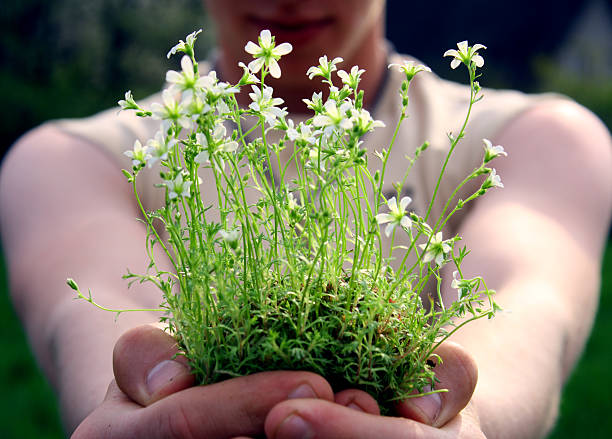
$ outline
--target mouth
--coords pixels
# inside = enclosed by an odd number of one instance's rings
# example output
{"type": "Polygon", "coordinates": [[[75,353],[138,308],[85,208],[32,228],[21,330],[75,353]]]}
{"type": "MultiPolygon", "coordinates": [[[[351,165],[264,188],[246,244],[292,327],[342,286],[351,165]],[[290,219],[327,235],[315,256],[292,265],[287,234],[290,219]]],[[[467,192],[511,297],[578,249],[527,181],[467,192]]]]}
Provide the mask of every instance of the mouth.
{"type": "Polygon", "coordinates": [[[307,19],[297,19],[293,18],[281,19],[270,19],[253,16],[248,16],[247,21],[259,31],[263,29],[268,29],[276,38],[277,43],[288,42],[294,45],[299,45],[307,43],[316,37],[331,26],[335,21],[331,18],[307,19]]]}

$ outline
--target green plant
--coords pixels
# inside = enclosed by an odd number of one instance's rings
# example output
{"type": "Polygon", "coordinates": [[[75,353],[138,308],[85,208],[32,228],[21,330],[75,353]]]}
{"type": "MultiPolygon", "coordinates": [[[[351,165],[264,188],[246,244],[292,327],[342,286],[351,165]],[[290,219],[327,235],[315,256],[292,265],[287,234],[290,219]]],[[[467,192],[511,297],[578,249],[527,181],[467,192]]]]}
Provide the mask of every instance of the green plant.
{"type": "MultiPolygon", "coordinates": [[[[381,162],[375,172],[360,138],[383,124],[363,108],[363,92],[358,89],[362,70],[355,66],[348,72],[336,69],[341,59],[322,58],[307,73],[311,79],[319,76],[328,88],[327,100],[320,92],[304,100],[315,115],[297,125],[280,106],[283,102],[265,82],[267,76],[280,77],[279,59],[292,50],[288,43],[277,45],[269,31],[262,31],[257,44],[249,42],[244,49],[254,57],[237,84],[219,82],[214,71],[200,77],[193,47],[199,31],[192,34],[171,49],[168,56],[182,51],[182,72],[169,71],[165,79],[172,85],[162,93],[163,103],[142,108],[128,91],[119,106],[140,116],[161,119],[161,130],[144,146],[137,140],[127,153],[134,167],[124,173],[131,183],[147,229],[150,264],[147,274],[127,273],[130,282],[153,282],[164,293],[163,318],[183,349],[200,383],[207,384],[236,376],[276,369],[310,370],[326,376],[336,388],[358,387],[367,391],[388,408],[391,401],[422,395],[434,388],[435,348],[469,321],[491,316],[498,309],[482,277],[465,279],[460,268],[468,249],[459,247],[459,236],[443,240],[442,229],[453,214],[494,186],[503,187],[500,178],[487,164],[505,151],[484,138],[485,153],[481,165],[464,178],[445,205],[438,219],[430,217],[444,171],[466,128],[471,108],[481,97],[476,71],[484,62],[477,52],[485,46],[462,43],[444,55],[452,57],[452,69],[463,63],[469,70],[471,99],[462,129],[449,137],[450,147],[425,216],[405,211],[411,198],[400,196],[403,182],[396,184],[397,197],[385,199],[382,189],[389,158],[400,125],[408,114],[408,90],[414,76],[429,68],[409,62],[389,66],[406,73],[400,91],[401,111],[390,146],[374,155],[381,162]],[[135,186],[138,174],[159,161],[161,165],[159,189],[165,191],[165,206],[151,212],[144,209],[135,186]],[[442,268],[449,263],[456,267],[451,286],[457,290],[457,299],[450,304],[442,301],[442,268]],[[480,188],[464,200],[453,201],[461,186],[484,175],[480,188]],[[160,270],[153,255],[153,246],[161,246],[174,270],[160,270]],[[240,108],[235,95],[242,87],[251,87],[251,105],[240,108]],[[410,237],[409,247],[394,245],[398,232],[410,237]],[[270,129],[283,132],[278,142],[269,141],[270,129]],[[162,239],[155,226],[162,224],[169,238],[162,239]],[[380,225],[392,244],[383,246],[380,225]],[[342,88],[333,86],[332,75],[340,77],[342,88]]],[[[428,148],[425,142],[408,161],[404,182],[415,161],[428,148]]],[[[71,279],[67,282],[84,299],[95,304],[71,279]]]]}

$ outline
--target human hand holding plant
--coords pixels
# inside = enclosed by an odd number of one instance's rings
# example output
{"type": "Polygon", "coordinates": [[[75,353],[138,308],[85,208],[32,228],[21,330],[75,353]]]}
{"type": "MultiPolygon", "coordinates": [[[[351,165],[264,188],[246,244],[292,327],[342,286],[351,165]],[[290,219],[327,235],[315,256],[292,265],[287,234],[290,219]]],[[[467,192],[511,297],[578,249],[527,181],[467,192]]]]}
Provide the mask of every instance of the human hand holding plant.
{"type": "Polygon", "coordinates": [[[437,352],[445,361],[436,368],[439,385],[450,390],[441,395],[439,414],[433,419],[428,419],[413,406],[422,398],[412,399],[397,406],[397,414],[412,420],[398,421],[394,418],[370,416],[379,414],[379,408],[375,400],[365,392],[353,388],[334,394],[330,386],[322,377],[306,372],[280,371],[263,373],[227,380],[214,385],[193,387],[193,375],[188,371],[185,360],[174,356],[178,352],[176,341],[161,329],[153,326],[142,326],[129,331],[117,343],[114,354],[114,369],[117,383],[112,383],[102,405],[92,413],[73,435],[74,439],[97,437],[108,433],[107,426],[111,424],[115,426],[109,437],[116,439],[140,437],[156,438],[177,437],[214,437],[257,436],[266,431],[269,437],[309,437],[296,435],[295,415],[305,422],[300,424],[318,437],[406,437],[407,432],[412,432],[414,437],[437,437],[448,431],[466,431],[466,422],[475,416],[471,408],[463,410],[470,398],[475,384],[475,366],[466,352],[457,345],[444,343],[437,352]],[[442,430],[423,428],[422,423],[437,427],[446,426],[442,430]]]}

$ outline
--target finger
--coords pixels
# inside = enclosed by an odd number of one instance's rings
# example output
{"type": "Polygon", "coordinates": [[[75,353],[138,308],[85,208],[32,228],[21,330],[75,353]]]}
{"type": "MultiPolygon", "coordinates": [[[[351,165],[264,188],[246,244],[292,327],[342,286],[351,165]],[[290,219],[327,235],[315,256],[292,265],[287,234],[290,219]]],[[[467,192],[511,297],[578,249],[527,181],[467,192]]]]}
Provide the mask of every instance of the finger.
{"type": "Polygon", "coordinates": [[[279,371],[281,372],[266,372],[237,378],[206,386],[197,386],[169,396],[153,404],[142,411],[143,417],[140,423],[152,429],[143,431],[144,437],[154,437],[158,429],[171,432],[179,432],[178,437],[212,437],[256,436],[262,433],[266,416],[275,405],[288,399],[318,398],[332,401],[334,396],[330,385],[320,376],[307,372],[279,371]]]}
{"type": "Polygon", "coordinates": [[[122,393],[116,385],[111,385],[104,403],[80,425],[73,438],[84,439],[103,437],[110,439],[130,439],[143,437],[148,439],[187,438],[205,437],[210,438],[245,437],[257,437],[263,433],[265,419],[270,410],[279,403],[288,399],[313,398],[323,398],[331,401],[333,397],[331,386],[320,376],[307,372],[265,372],[221,382],[213,385],[192,387],[168,396],[146,407],[137,404],[122,393]]]}
{"type": "Polygon", "coordinates": [[[266,420],[265,425],[266,436],[270,439],[287,439],[306,438],[329,439],[370,439],[375,438],[396,439],[456,439],[460,438],[481,439],[486,438],[480,429],[477,418],[473,417],[470,411],[466,409],[440,429],[409,419],[398,417],[386,417],[361,412],[323,400],[302,399],[283,402],[273,408],[266,420]]]}
{"type": "Polygon", "coordinates": [[[417,398],[409,398],[396,406],[396,412],[400,415],[436,427],[442,426],[457,415],[469,402],[476,386],[477,378],[477,367],[473,358],[461,345],[451,342],[445,342],[435,352],[443,360],[434,367],[436,377],[439,382],[435,384],[435,389],[447,389],[448,391],[429,395],[417,398]]]}
{"type": "Polygon", "coordinates": [[[274,407],[268,416],[265,423],[265,431],[268,438],[275,439],[315,438],[320,439],[360,439],[383,438],[389,439],[400,438],[404,439],[415,438],[438,438],[440,433],[434,428],[410,419],[379,416],[359,411],[326,401],[303,399],[292,401],[286,401],[274,407]]]}
{"type": "Polygon", "coordinates": [[[190,373],[185,356],[176,356],[180,352],[175,340],[170,335],[159,328],[152,325],[143,325],[126,332],[116,343],[113,353],[113,368],[118,387],[134,401],[143,406],[147,406],[164,397],[192,386],[194,382],[194,376],[190,373]]]}
{"type": "Polygon", "coordinates": [[[126,439],[135,437],[133,415],[138,410],[142,410],[142,407],[133,401],[121,391],[114,380],[109,385],[103,404],[92,412],[77,428],[70,437],[74,439],[109,438],[110,439],[126,439]]]}
{"type": "Polygon", "coordinates": [[[349,389],[342,391],[335,394],[335,403],[359,411],[376,415],[380,415],[380,409],[375,399],[370,395],[364,391],[353,389],[349,389]]]}

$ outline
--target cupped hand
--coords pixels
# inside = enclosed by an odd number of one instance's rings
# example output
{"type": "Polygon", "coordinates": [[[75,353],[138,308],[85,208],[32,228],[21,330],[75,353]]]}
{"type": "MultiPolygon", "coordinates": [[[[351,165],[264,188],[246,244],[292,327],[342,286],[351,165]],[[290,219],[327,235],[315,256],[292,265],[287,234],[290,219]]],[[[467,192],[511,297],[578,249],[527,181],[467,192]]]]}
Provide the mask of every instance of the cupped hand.
{"type": "Polygon", "coordinates": [[[281,371],[261,373],[229,380],[212,385],[192,387],[194,382],[183,357],[174,355],[178,352],[175,340],[162,330],[153,326],[142,326],[129,331],[116,344],[114,354],[115,381],[111,383],[104,401],[75,431],[73,439],[172,438],[254,437],[266,433],[269,438],[385,438],[458,437],[479,437],[478,418],[468,404],[476,382],[476,367],[470,356],[458,345],[449,343],[442,345],[436,353],[444,360],[435,367],[439,388],[447,388],[449,392],[408,400],[396,405],[397,418],[379,416],[379,406],[369,394],[358,390],[346,390],[334,395],[330,385],[320,376],[306,372],[281,371]]]}
{"type": "MultiPolygon", "coordinates": [[[[282,402],[275,406],[266,418],[265,429],[268,438],[273,439],[317,438],[324,439],[408,438],[423,439],[428,438],[484,438],[476,410],[470,402],[477,380],[477,371],[475,363],[471,357],[460,345],[453,343],[445,343],[435,352],[444,360],[435,367],[438,389],[448,389],[448,392],[434,394],[423,397],[409,399],[398,404],[396,408],[397,417],[378,416],[371,406],[364,406],[350,399],[361,392],[352,390],[339,393],[335,398],[335,403],[325,400],[299,399],[282,402]]],[[[360,401],[368,400],[362,397],[360,401]]]]}
{"type": "Polygon", "coordinates": [[[330,385],[318,375],[306,372],[267,372],[228,380],[211,385],[193,387],[193,378],[181,356],[174,358],[178,350],[174,339],[162,330],[152,326],[143,326],[131,330],[122,336],[116,344],[113,357],[115,380],[110,385],[103,403],[84,420],[73,434],[72,439],[119,439],[223,438],[243,436],[256,436],[263,433],[265,419],[270,410],[280,402],[293,398],[319,398],[333,401],[334,396],[330,385]]]}

